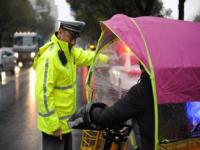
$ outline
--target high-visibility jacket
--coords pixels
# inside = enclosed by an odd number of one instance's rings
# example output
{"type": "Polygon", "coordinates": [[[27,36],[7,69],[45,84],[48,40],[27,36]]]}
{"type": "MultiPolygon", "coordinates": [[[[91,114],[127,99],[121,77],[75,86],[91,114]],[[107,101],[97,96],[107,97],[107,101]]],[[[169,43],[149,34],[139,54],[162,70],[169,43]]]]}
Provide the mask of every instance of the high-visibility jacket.
{"type": "MultiPolygon", "coordinates": [[[[59,128],[61,128],[63,134],[71,131],[68,126],[67,121],[70,116],[75,112],[76,108],[76,71],[77,67],[82,66],[86,66],[91,64],[95,55],[95,53],[91,51],[85,51],[82,49],[73,47],[70,51],[67,42],[62,41],[57,38],[55,34],[51,37],[51,41],[47,43],[39,49],[34,60],[33,67],[36,73],[36,80],[35,91],[38,107],[38,126],[39,130],[48,134],[53,134],[53,132],[59,128]],[[58,55],[58,52],[61,48],[64,53],[67,61],[66,65],[63,65],[58,55]]],[[[100,60],[103,62],[107,62],[107,56],[103,55],[99,55],[100,60]]]]}

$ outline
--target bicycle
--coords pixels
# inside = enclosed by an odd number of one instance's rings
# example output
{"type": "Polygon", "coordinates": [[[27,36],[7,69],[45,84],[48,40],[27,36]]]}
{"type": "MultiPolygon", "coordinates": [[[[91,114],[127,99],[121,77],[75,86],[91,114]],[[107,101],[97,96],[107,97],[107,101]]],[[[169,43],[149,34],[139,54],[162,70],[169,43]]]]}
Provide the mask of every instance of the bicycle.
{"type": "Polygon", "coordinates": [[[112,129],[108,128],[104,129],[103,136],[103,137],[105,140],[105,142],[103,150],[126,150],[126,142],[131,131],[132,127],[128,125],[125,125],[121,128],[114,128],[112,129]]]}
{"type": "Polygon", "coordinates": [[[81,146],[81,150],[126,150],[126,145],[128,137],[132,129],[132,126],[128,125],[124,125],[120,126],[111,128],[95,129],[94,128],[91,130],[82,130],[84,131],[82,137],[81,146]]]}

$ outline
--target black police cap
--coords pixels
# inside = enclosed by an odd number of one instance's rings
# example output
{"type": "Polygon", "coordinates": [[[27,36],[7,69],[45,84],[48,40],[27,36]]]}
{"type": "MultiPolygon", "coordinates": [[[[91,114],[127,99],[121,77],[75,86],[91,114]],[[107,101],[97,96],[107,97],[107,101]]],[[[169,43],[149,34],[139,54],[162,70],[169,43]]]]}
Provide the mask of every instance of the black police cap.
{"type": "Polygon", "coordinates": [[[73,32],[74,32],[74,33],[79,35],[79,34],[84,26],[85,26],[85,22],[81,21],[61,21],[60,19],[60,28],[73,32]]]}

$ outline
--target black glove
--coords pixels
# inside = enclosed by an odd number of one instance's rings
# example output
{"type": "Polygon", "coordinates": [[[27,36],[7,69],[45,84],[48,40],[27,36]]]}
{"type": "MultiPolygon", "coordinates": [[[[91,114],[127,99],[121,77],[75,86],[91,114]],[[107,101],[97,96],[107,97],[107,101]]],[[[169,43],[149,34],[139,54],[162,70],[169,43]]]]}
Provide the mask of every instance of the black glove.
{"type": "Polygon", "coordinates": [[[96,130],[100,130],[101,128],[97,126],[94,122],[92,118],[92,113],[93,109],[98,107],[99,108],[104,108],[107,106],[103,103],[90,103],[84,106],[77,112],[73,115],[71,116],[68,122],[68,124],[70,128],[79,129],[83,129],[96,130]]]}

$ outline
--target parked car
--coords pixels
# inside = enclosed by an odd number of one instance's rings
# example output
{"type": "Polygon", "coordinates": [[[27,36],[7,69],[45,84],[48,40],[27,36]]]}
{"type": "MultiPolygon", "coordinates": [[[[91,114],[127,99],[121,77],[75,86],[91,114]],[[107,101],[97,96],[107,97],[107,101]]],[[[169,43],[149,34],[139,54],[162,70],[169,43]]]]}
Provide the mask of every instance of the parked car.
{"type": "Polygon", "coordinates": [[[0,48],[0,73],[3,72],[8,72],[8,71],[12,73],[13,75],[15,72],[14,69],[15,71],[16,59],[14,55],[14,51],[13,53],[12,48],[6,47],[2,47],[4,48],[0,48]]]}

